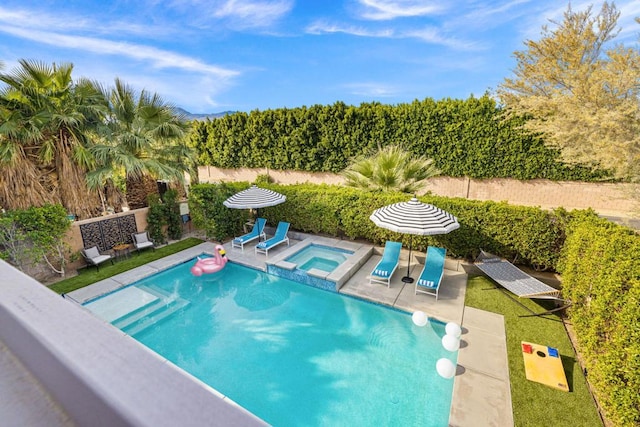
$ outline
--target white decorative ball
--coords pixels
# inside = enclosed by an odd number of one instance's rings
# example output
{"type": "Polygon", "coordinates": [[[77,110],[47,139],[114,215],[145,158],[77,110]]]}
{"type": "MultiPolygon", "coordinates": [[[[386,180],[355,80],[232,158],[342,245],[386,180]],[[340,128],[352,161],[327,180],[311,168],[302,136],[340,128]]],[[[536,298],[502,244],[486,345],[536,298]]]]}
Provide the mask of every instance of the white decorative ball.
{"type": "Polygon", "coordinates": [[[455,374],[456,368],[455,364],[450,360],[445,358],[442,358],[437,361],[436,365],[436,369],[439,375],[443,378],[448,379],[452,378],[455,374]]]}
{"type": "Polygon", "coordinates": [[[422,327],[426,325],[428,321],[428,317],[427,314],[422,311],[417,311],[413,313],[412,318],[413,323],[418,326],[422,327]]]}
{"type": "Polygon", "coordinates": [[[457,338],[461,337],[461,328],[459,324],[452,322],[450,322],[446,324],[445,329],[447,335],[451,335],[457,338]]]}
{"type": "Polygon", "coordinates": [[[452,335],[445,335],[442,339],[442,344],[445,349],[452,352],[458,350],[460,346],[460,339],[455,337],[452,335]]]}

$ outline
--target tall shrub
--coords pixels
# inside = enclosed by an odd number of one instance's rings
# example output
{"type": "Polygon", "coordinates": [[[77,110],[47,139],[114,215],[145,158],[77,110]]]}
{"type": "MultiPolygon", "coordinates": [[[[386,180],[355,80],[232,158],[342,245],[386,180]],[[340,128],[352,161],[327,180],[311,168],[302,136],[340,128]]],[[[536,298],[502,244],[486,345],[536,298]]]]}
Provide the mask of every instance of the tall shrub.
{"type": "Polygon", "coordinates": [[[207,238],[221,241],[226,237],[238,235],[238,231],[242,229],[242,225],[248,220],[249,211],[226,208],[223,204],[225,200],[237,192],[249,188],[247,183],[225,183],[221,184],[198,184],[190,187],[189,198],[190,213],[194,226],[205,231],[207,238]]]}
{"type": "Polygon", "coordinates": [[[65,210],[60,204],[24,209],[13,210],[0,214],[0,256],[21,270],[31,265],[44,261],[50,269],[56,273],[64,276],[66,261],[70,254],[70,249],[63,238],[71,225],[65,210]]]}
{"type": "Polygon", "coordinates": [[[640,426],[640,261],[640,235],[627,228],[590,215],[577,217],[570,225],[559,268],[562,274],[564,295],[574,303],[569,313],[585,363],[589,381],[595,390],[598,399],[608,418],[617,426],[640,426]]]}
{"type": "Polygon", "coordinates": [[[177,240],[181,238],[182,234],[182,222],[180,214],[180,208],[178,202],[177,203],[178,193],[176,189],[169,189],[164,193],[162,197],[167,227],[167,234],[170,239],[177,240]]]}
{"type": "Polygon", "coordinates": [[[545,146],[539,137],[522,129],[524,119],[517,117],[501,120],[502,110],[491,97],[486,95],[479,98],[471,97],[467,100],[445,99],[437,101],[429,98],[407,104],[387,105],[376,103],[364,103],[358,106],[349,106],[341,102],[328,105],[235,113],[215,120],[195,123],[190,139],[191,143],[197,150],[200,164],[225,168],[260,167],[278,170],[299,170],[337,173],[345,169],[354,157],[369,153],[379,147],[397,146],[415,155],[434,159],[434,164],[444,175],[457,177],[534,179],[541,178],[556,180],[588,180],[603,177],[603,172],[593,173],[587,168],[575,167],[569,168],[558,162],[558,152],[545,146]]]}

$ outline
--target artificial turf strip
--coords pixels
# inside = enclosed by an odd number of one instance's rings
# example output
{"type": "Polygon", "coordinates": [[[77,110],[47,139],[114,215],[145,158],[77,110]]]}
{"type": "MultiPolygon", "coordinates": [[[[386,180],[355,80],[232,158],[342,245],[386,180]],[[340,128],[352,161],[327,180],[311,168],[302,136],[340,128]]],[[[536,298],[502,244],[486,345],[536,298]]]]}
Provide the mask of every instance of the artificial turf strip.
{"type": "MultiPolygon", "coordinates": [[[[507,346],[514,421],[516,427],[561,426],[582,426],[586,427],[603,425],[589,391],[563,324],[557,316],[535,317],[518,317],[530,313],[508,298],[502,291],[494,289],[492,282],[484,277],[470,277],[467,285],[465,305],[504,315],[507,338],[507,346]],[[570,391],[564,392],[526,379],[521,347],[521,340],[557,348],[561,356],[570,391]]],[[[536,312],[540,312],[547,309],[527,299],[518,300],[536,312]]]]}
{"type": "Polygon", "coordinates": [[[189,238],[152,250],[149,249],[139,252],[132,251],[131,256],[127,258],[122,258],[115,261],[113,265],[109,262],[101,264],[99,271],[96,271],[95,267],[84,268],[78,271],[78,275],[52,284],[48,288],[60,294],[69,292],[89,285],[104,279],[129,270],[200,244],[204,241],[196,238],[189,238]]]}

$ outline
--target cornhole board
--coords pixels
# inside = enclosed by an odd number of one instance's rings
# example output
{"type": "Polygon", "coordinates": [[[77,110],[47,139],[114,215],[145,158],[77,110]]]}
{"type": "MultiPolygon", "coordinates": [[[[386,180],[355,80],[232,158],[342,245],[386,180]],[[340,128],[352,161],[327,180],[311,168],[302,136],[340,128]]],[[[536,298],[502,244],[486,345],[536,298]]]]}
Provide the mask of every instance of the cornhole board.
{"type": "Polygon", "coordinates": [[[541,383],[556,389],[567,392],[569,389],[565,373],[558,350],[555,348],[522,341],[521,348],[523,354],[526,376],[528,380],[541,383]]]}

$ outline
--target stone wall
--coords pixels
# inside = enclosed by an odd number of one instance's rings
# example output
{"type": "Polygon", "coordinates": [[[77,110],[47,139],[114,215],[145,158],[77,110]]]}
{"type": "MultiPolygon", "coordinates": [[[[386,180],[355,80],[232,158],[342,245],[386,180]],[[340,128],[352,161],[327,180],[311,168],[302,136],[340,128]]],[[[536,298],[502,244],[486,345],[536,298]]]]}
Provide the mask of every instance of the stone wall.
{"type": "MultiPolygon", "coordinates": [[[[522,181],[510,179],[498,179],[480,180],[465,178],[436,177],[430,180],[428,186],[425,190],[441,196],[466,198],[476,200],[484,200],[505,201],[513,205],[536,206],[546,209],[564,206],[567,210],[592,208],[601,215],[640,218],[640,210],[632,195],[635,189],[636,195],[640,193],[638,185],[626,184],[592,183],[540,180],[522,181]]],[[[275,182],[282,184],[311,183],[341,184],[343,180],[340,175],[328,173],[312,173],[293,171],[274,171],[266,169],[222,169],[203,165],[199,169],[199,182],[242,181],[253,182],[258,175],[269,174],[275,182]]]]}

